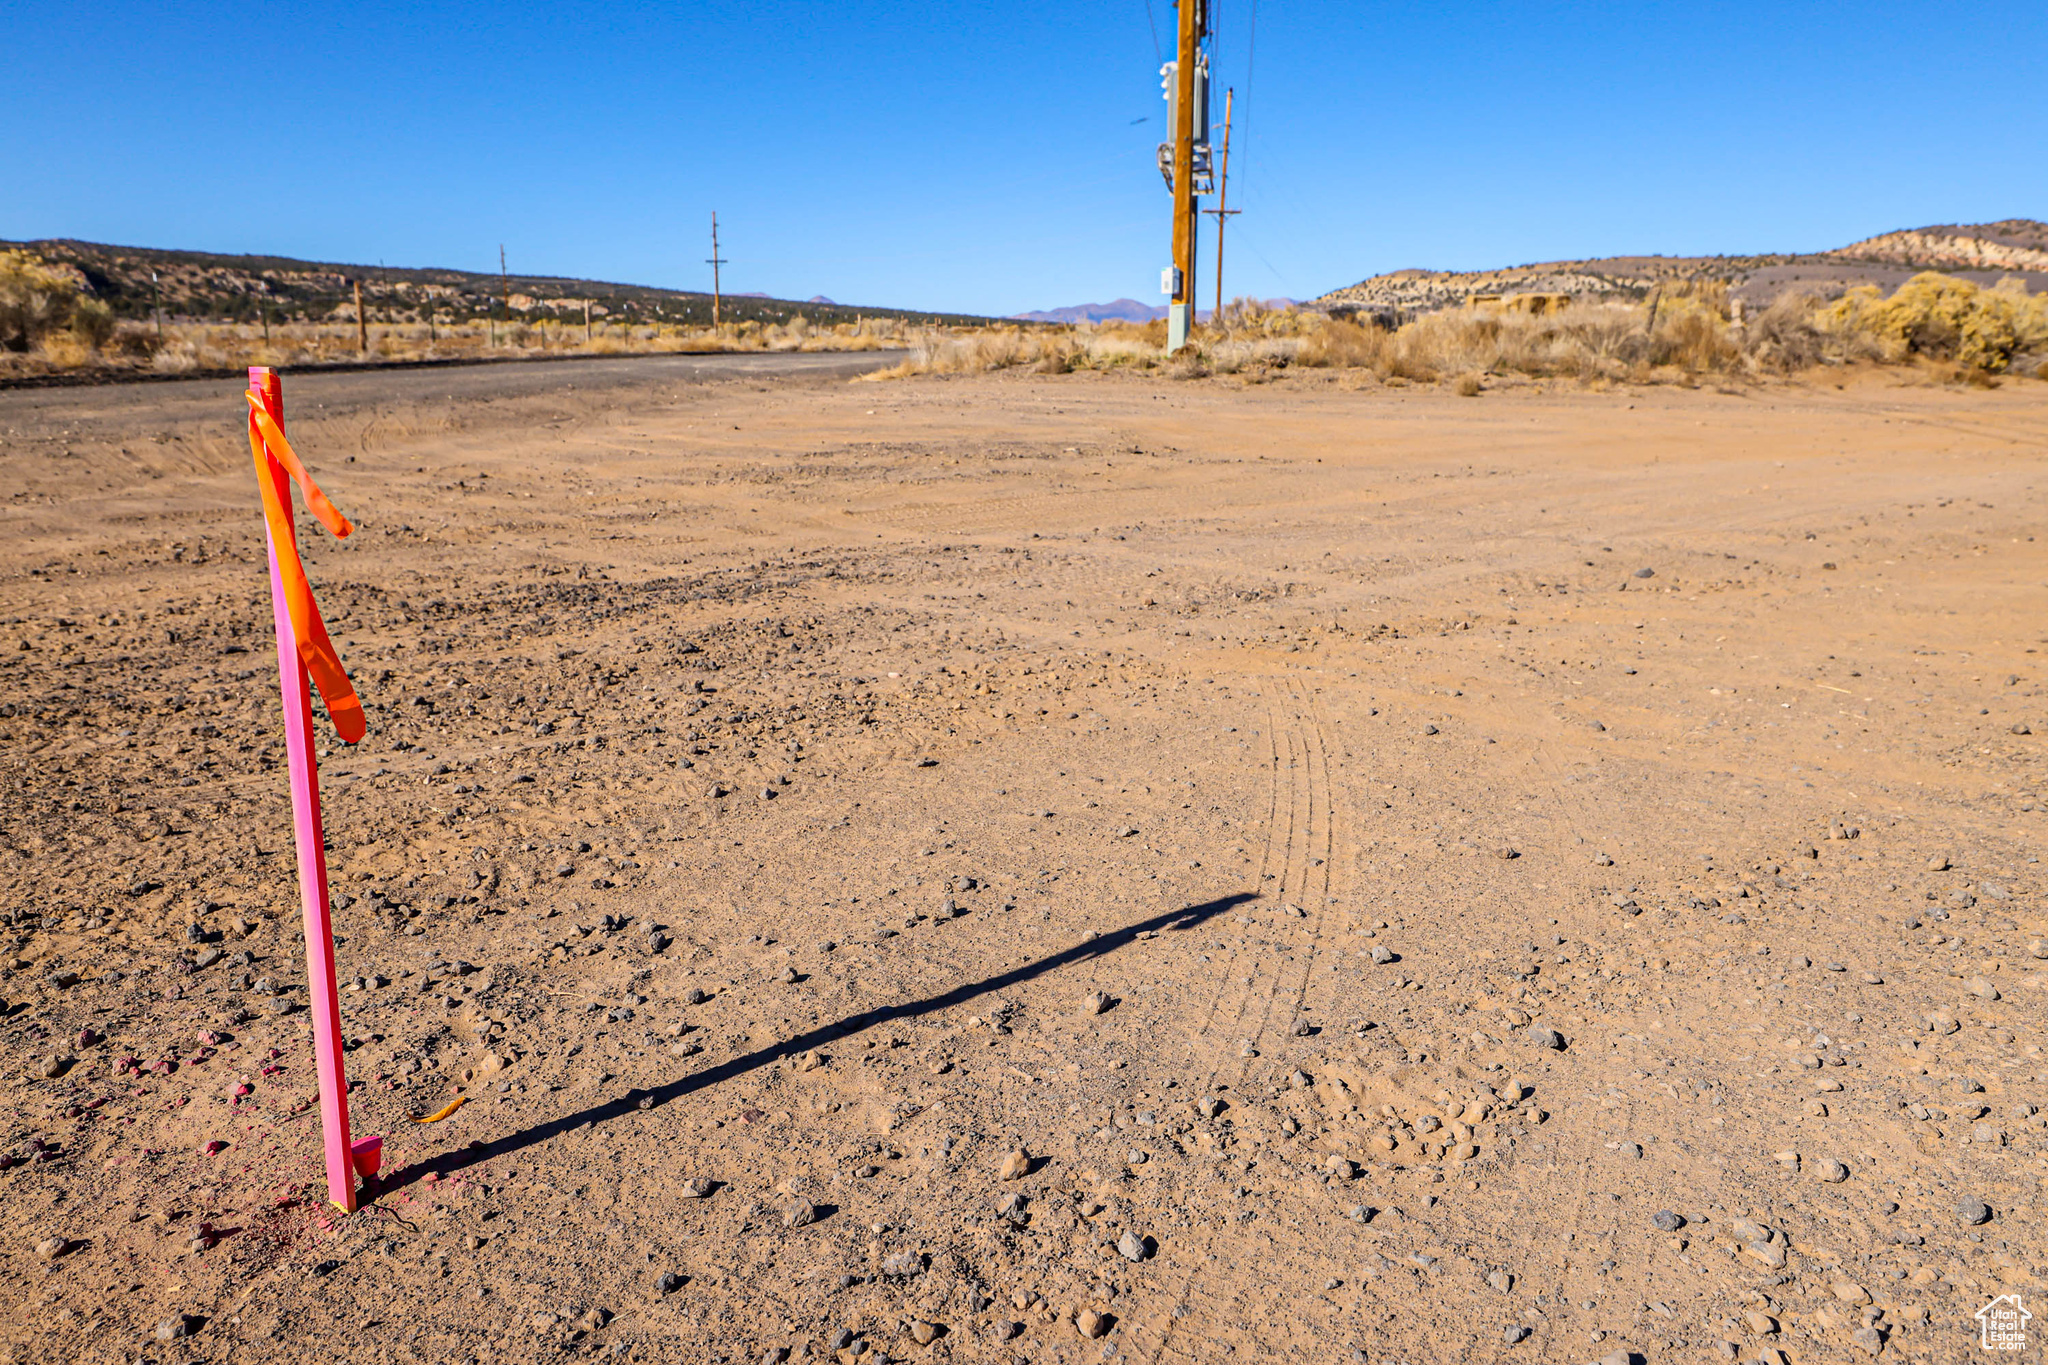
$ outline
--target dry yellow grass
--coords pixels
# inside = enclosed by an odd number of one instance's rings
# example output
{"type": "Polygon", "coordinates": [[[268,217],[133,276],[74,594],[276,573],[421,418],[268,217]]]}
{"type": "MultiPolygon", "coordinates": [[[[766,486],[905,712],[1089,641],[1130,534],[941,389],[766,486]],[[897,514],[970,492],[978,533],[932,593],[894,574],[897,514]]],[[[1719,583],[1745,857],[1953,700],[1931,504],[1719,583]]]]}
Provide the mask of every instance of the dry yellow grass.
{"type": "Polygon", "coordinates": [[[64,325],[44,325],[32,336],[22,335],[17,349],[0,352],[0,378],[81,371],[187,373],[234,369],[249,365],[299,366],[579,354],[878,350],[905,345],[907,329],[893,319],[865,319],[858,323],[818,326],[799,315],[785,324],[737,323],[714,328],[598,323],[587,334],[582,326],[477,324],[454,326],[411,323],[369,326],[367,353],[360,351],[354,322],[273,324],[267,331],[259,324],[167,322],[160,341],[153,326],[131,322],[115,325],[92,300],[68,300],[61,308],[64,325]]]}
{"type": "Polygon", "coordinates": [[[1390,330],[1299,309],[1272,310],[1241,299],[1201,329],[1183,354],[1167,355],[1163,323],[1110,322],[1030,332],[1015,328],[917,333],[905,361],[869,378],[984,371],[1029,366],[1045,370],[1134,368],[1180,380],[1235,373],[1254,379],[1291,366],[1367,371],[1389,381],[1448,384],[1475,397],[1489,375],[1635,383],[1692,382],[1704,377],[1749,378],[1791,373],[1826,364],[1931,362],[1936,375],[1983,382],[2005,372],[2037,373],[2048,354],[2048,299],[2008,287],[1987,290],[1947,276],[1923,274],[1885,300],[1864,289],[1832,302],[1809,297],[1784,297],[1755,317],[1739,319],[1720,284],[1671,288],[1643,304],[1595,303],[1545,315],[1446,309],[1390,330]]]}
{"type": "Polygon", "coordinates": [[[800,315],[781,325],[748,321],[715,328],[603,322],[590,329],[542,322],[371,325],[365,354],[352,320],[292,324],[172,323],[162,331],[132,322],[119,324],[70,277],[21,252],[0,253],[0,377],[81,371],[191,373],[267,364],[280,367],[570,354],[908,349],[904,360],[869,379],[1029,368],[1041,372],[1136,369],[1183,381],[1234,374],[1255,381],[1292,366],[1363,371],[1390,382],[1448,383],[1472,397],[1484,391],[1486,376],[1524,376],[1593,382],[1692,382],[1704,376],[1755,377],[1844,363],[1927,364],[1941,377],[1988,384],[2004,373],[2039,374],[2048,351],[2048,299],[2005,285],[1990,289],[1937,273],[1921,274],[1886,299],[1867,287],[1830,301],[1793,295],[1744,320],[1718,284],[1671,287],[1644,304],[1593,303],[1539,316],[1516,312],[1445,310],[1391,330],[1301,309],[1273,309],[1242,299],[1226,306],[1179,355],[1167,355],[1164,322],[1110,322],[1061,328],[995,324],[981,328],[919,327],[884,318],[821,327],[800,315]]]}

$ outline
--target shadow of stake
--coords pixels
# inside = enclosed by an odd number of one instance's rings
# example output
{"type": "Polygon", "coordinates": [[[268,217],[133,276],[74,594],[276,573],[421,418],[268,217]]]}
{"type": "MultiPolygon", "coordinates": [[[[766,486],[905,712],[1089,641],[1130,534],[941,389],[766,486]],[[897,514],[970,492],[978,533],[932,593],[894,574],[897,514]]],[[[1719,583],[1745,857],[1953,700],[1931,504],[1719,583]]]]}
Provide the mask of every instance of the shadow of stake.
{"type": "Polygon", "coordinates": [[[660,1106],[832,1041],[903,1019],[934,1013],[1128,946],[1142,933],[1165,930],[1186,931],[1258,896],[1245,891],[1158,915],[988,978],[965,984],[924,1000],[874,1008],[650,1089],[636,1090],[618,1098],[504,1136],[382,1173],[374,1193],[377,1198],[416,1182],[431,1172],[446,1176],[479,1163],[543,1143],[587,1124],[595,1126],[645,1107],[660,1106]]]}

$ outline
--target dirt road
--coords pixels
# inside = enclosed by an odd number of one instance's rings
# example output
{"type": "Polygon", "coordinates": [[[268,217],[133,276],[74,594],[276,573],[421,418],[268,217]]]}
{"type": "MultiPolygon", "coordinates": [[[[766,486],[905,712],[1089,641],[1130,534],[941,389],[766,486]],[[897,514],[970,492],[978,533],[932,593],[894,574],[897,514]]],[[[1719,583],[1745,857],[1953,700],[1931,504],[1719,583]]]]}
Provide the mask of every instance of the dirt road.
{"type": "Polygon", "coordinates": [[[303,520],[309,574],[371,714],[366,744],[322,747],[356,1129],[387,1135],[385,1182],[353,1218],[324,1209],[261,541],[233,385],[0,395],[0,683],[8,1109],[0,1265],[18,1305],[4,1331],[18,1361],[1086,1360],[1535,1361],[1971,1357],[1978,1308],[2047,1274],[2042,834],[2048,829],[2046,386],[1962,393],[1885,379],[1757,390],[1497,391],[1477,399],[1307,375],[1256,387],[1083,375],[848,384],[842,371],[588,383],[462,388],[454,371],[378,392],[361,376],[286,381],[294,441],[360,533],[340,545],[303,520]]]}

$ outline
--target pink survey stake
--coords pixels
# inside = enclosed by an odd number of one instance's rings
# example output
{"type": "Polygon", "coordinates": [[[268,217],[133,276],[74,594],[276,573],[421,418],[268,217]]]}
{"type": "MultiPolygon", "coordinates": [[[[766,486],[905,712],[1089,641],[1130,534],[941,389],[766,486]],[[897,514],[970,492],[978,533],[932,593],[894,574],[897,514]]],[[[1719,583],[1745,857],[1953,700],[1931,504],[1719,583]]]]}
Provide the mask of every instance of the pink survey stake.
{"type": "MultiPolygon", "coordinates": [[[[329,1196],[345,1212],[356,1208],[358,1156],[351,1143],[317,767],[312,743],[313,725],[310,679],[301,634],[294,622],[287,589],[286,555],[296,577],[303,582],[292,518],[291,476],[251,412],[252,445],[259,454],[257,476],[271,484],[265,507],[284,511],[266,518],[270,577],[278,651],[293,820],[307,955],[307,968],[329,1196]]],[[[271,368],[250,367],[251,408],[260,406],[281,441],[283,410],[280,378],[271,368]]],[[[374,1174],[374,1154],[365,1150],[362,1163],[374,1174]]],[[[366,1139],[362,1146],[374,1149],[377,1139],[366,1139]]],[[[296,463],[287,449],[284,459],[296,463]]]]}

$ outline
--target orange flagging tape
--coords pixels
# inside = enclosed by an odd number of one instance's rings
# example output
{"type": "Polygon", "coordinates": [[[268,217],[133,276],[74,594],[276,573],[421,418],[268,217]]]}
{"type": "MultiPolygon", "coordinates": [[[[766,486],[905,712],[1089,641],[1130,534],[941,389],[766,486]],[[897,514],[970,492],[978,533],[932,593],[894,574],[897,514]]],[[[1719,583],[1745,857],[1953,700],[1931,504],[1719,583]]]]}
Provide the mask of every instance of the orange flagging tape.
{"type": "Polygon", "coordinates": [[[412,1121],[423,1124],[441,1121],[454,1113],[467,1102],[467,1097],[457,1097],[444,1107],[429,1116],[421,1117],[416,1115],[412,1116],[412,1121]]]}
{"type": "Polygon", "coordinates": [[[366,730],[363,710],[327,633],[298,554],[291,517],[278,498],[275,485],[265,465],[266,450],[302,489],[310,511],[338,538],[348,536],[354,528],[321,491],[304,468],[277,423],[250,392],[250,439],[272,543],[277,547],[280,574],[301,658],[319,691],[340,738],[351,745],[361,740],[366,730]]]}

